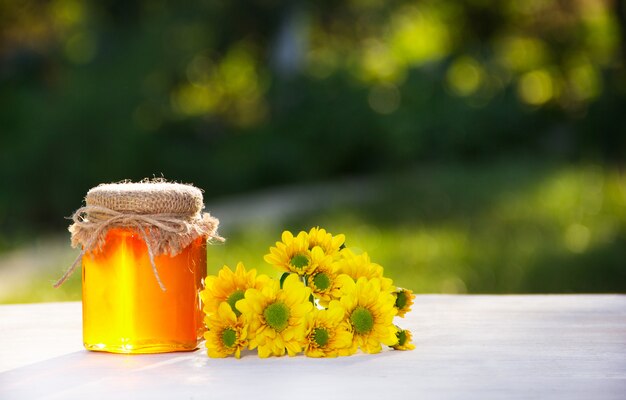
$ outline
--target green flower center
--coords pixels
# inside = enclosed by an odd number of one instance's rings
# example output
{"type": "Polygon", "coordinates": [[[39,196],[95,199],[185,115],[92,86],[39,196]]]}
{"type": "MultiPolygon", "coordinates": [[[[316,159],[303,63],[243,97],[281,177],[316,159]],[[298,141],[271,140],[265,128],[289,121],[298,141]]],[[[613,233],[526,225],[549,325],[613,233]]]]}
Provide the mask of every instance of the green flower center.
{"type": "Polygon", "coordinates": [[[404,309],[406,307],[408,300],[407,293],[403,290],[399,292],[398,292],[396,296],[395,306],[400,310],[404,309]]]}
{"type": "Polygon", "coordinates": [[[230,306],[233,311],[236,315],[238,318],[241,314],[240,311],[236,309],[236,304],[238,300],[244,299],[246,293],[242,290],[237,290],[231,294],[227,299],[226,301],[230,306]]]}
{"type": "Polygon", "coordinates": [[[322,291],[328,289],[330,286],[331,282],[329,277],[326,273],[320,272],[314,276],[313,281],[315,287],[322,291]]]}
{"type": "Polygon", "coordinates": [[[403,330],[401,330],[397,332],[396,335],[398,339],[398,346],[402,346],[406,343],[407,337],[406,332],[403,330]]]}
{"type": "Polygon", "coordinates": [[[298,269],[301,269],[308,266],[309,264],[309,259],[306,255],[302,254],[297,254],[292,257],[290,262],[292,266],[293,266],[298,269]]]}
{"type": "Polygon", "coordinates": [[[268,325],[273,329],[278,332],[283,331],[288,325],[288,321],[290,314],[288,307],[284,304],[280,302],[275,302],[265,308],[263,314],[268,325]]]}
{"type": "Polygon", "coordinates": [[[374,325],[374,319],[372,313],[366,308],[361,306],[357,306],[350,316],[350,320],[357,334],[365,334],[369,333],[372,329],[374,325]]]}
{"type": "Polygon", "coordinates": [[[233,329],[229,328],[223,330],[222,335],[222,340],[223,344],[227,347],[232,347],[235,345],[236,339],[236,333],[233,329]]]}
{"type": "Polygon", "coordinates": [[[324,347],[328,342],[329,338],[329,334],[327,330],[323,328],[315,328],[313,335],[315,342],[318,346],[319,347],[324,347]]]}

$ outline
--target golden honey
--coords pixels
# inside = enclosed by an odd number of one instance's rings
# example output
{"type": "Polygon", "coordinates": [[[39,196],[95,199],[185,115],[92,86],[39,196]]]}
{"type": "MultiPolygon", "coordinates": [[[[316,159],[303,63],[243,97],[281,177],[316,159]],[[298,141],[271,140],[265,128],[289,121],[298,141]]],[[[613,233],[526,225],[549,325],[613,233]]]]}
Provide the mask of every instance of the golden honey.
{"type": "Polygon", "coordinates": [[[105,244],[99,251],[88,251],[83,257],[82,295],[83,299],[83,334],[84,346],[89,350],[119,353],[153,353],[195,350],[204,332],[202,309],[199,296],[206,273],[206,238],[199,237],[175,256],[161,255],[154,257],[157,273],[166,290],[162,290],[157,281],[149,256],[147,247],[141,235],[135,230],[124,228],[113,228],[107,232],[105,244]]]}

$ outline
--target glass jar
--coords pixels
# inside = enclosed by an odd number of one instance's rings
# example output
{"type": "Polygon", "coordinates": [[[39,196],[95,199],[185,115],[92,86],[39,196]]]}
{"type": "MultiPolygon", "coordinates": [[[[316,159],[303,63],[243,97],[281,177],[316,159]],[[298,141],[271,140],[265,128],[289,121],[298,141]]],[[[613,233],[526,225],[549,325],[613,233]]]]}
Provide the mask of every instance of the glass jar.
{"type": "Polygon", "coordinates": [[[157,281],[149,256],[147,247],[141,235],[136,230],[125,228],[111,228],[106,235],[104,246],[98,251],[87,251],[83,257],[82,295],[83,301],[83,338],[85,349],[118,353],[155,353],[177,351],[188,351],[196,349],[204,333],[202,308],[199,295],[206,275],[206,239],[200,236],[175,256],[161,255],[154,257],[155,265],[162,283],[166,290],[162,290],[157,281]]]}

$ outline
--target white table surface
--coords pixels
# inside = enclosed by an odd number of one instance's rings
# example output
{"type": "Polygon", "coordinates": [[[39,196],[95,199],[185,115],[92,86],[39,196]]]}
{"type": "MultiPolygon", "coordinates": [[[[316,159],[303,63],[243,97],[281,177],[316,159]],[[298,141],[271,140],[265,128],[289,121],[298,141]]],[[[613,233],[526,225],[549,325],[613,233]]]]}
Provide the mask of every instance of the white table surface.
{"type": "Polygon", "coordinates": [[[57,303],[0,306],[0,399],[124,399],[128,398],[165,399],[353,399],[402,400],[425,399],[626,399],[626,295],[523,296],[451,296],[425,295],[417,297],[412,313],[397,322],[413,332],[416,349],[410,352],[388,351],[375,355],[360,354],[336,359],[310,359],[303,356],[261,359],[251,353],[240,359],[209,359],[202,348],[194,352],[150,355],[119,355],[88,352],[82,348],[80,303],[57,303]]]}

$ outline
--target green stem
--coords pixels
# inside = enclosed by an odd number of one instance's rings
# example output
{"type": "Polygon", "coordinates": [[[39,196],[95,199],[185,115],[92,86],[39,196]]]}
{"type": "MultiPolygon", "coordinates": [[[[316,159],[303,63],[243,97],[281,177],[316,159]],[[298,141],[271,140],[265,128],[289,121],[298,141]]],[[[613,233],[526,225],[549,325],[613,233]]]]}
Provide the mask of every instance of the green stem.
{"type": "MultiPolygon", "coordinates": [[[[303,275],[302,278],[302,280],[305,286],[308,286],[308,275],[303,275]]],[[[309,301],[313,304],[314,308],[315,306],[316,308],[315,299],[312,293],[309,297],[309,301]]]]}

